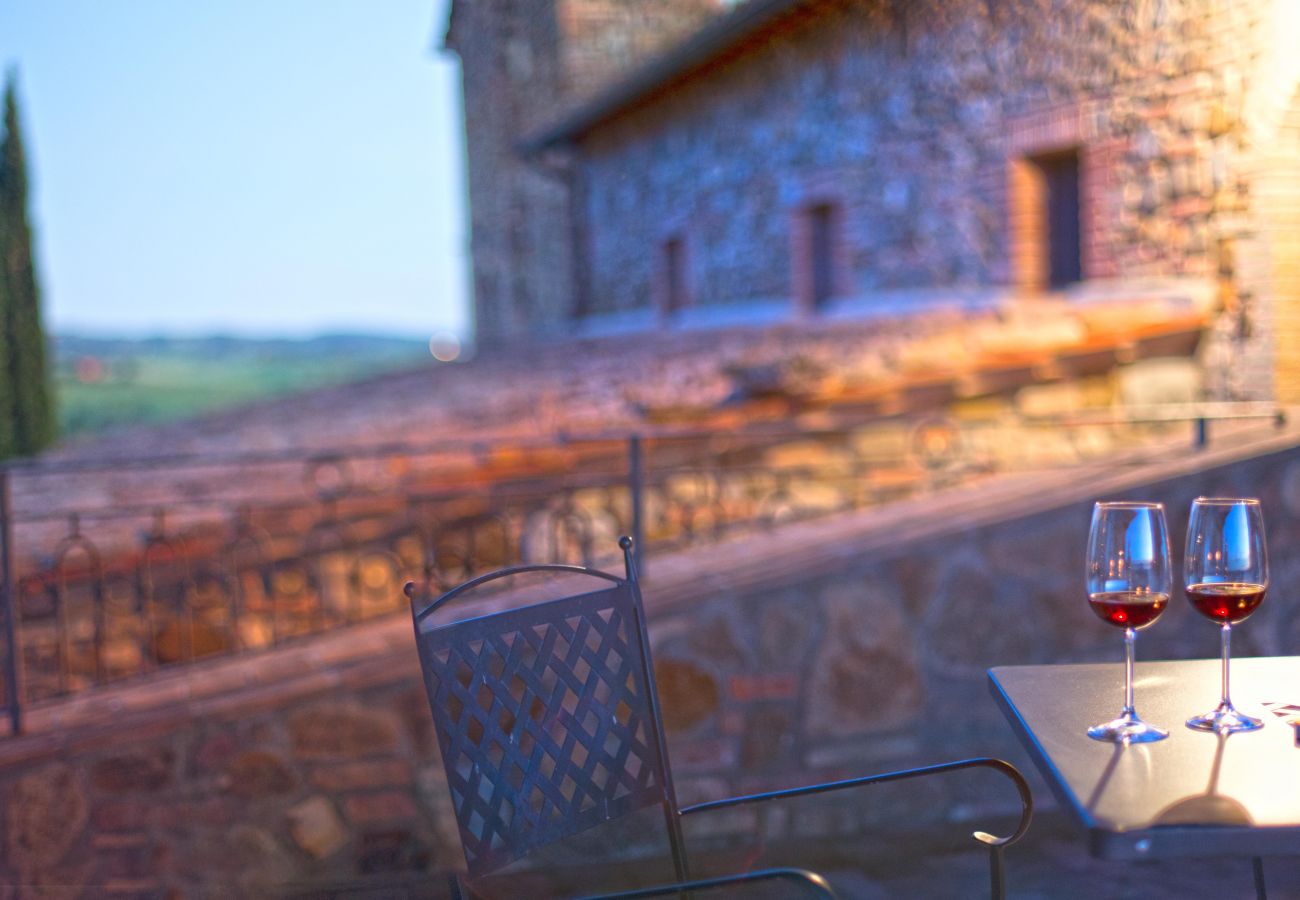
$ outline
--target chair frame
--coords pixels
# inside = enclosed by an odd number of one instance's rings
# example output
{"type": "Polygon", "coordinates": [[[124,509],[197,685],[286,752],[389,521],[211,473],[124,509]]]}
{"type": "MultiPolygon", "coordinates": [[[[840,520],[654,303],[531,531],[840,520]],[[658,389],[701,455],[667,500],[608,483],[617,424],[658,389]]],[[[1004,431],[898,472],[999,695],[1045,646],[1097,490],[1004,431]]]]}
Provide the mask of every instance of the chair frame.
{"type": "MultiPolygon", "coordinates": [[[[533,611],[542,623],[549,604],[578,603],[580,616],[583,600],[613,598],[612,604],[623,603],[631,644],[620,648],[636,656],[636,671],[628,674],[625,681],[644,692],[642,699],[648,712],[643,723],[648,739],[640,748],[653,754],[646,761],[653,784],[623,799],[635,804],[627,812],[657,803],[662,807],[676,881],[669,885],[601,895],[606,898],[638,898],[705,890],[740,883],[775,880],[801,883],[823,897],[835,897],[822,877],[802,869],[776,868],[720,878],[692,880],[682,827],[684,817],[727,808],[866,786],[976,768],[992,769],[1011,780],[1019,795],[1022,813],[1014,833],[1002,838],[978,830],[972,836],[989,850],[991,896],[996,900],[1005,898],[1004,851],[1026,833],[1032,818],[1033,800],[1027,781],[1013,765],[1000,759],[983,757],[711,801],[680,807],[676,801],[652,663],[650,644],[630,537],[620,537],[626,573],[624,578],[589,567],[554,564],[521,565],[490,572],[468,581],[423,604],[413,583],[405,585],[428,696],[450,784],[460,781],[449,752],[461,747],[439,704],[457,689],[444,689],[445,680],[437,677],[440,664],[430,644],[451,630],[496,627],[497,631],[527,628],[533,611]],[[483,584],[517,575],[536,572],[588,576],[614,585],[592,594],[574,595],[427,628],[422,624],[433,613],[483,584]]],[[[533,833],[524,847],[507,847],[504,857],[479,854],[470,848],[475,836],[466,823],[468,804],[456,808],[470,877],[487,874],[541,846],[622,814],[619,809],[592,810],[600,816],[583,825],[563,820],[560,834],[533,833]]],[[[522,808],[521,785],[502,785],[503,766],[493,784],[493,799],[502,793],[513,810],[522,808]]],[[[531,783],[539,756],[534,752],[524,783],[531,783]]],[[[475,790],[482,790],[478,758],[472,771],[475,790]]],[[[494,820],[484,825],[500,830],[504,824],[494,820]]],[[[467,705],[469,683],[460,684],[467,705]]],[[[603,716],[608,708],[597,704],[594,711],[603,716]]],[[[443,673],[450,658],[440,662],[443,673]]]]}

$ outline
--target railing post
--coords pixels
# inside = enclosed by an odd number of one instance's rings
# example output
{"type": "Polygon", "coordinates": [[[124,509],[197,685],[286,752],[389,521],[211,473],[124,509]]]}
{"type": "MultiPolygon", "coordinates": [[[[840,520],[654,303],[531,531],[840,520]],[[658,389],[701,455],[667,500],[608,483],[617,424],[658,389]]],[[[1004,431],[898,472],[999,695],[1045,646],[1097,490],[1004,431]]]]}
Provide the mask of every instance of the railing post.
{"type": "Polygon", "coordinates": [[[644,577],[645,571],[644,555],[645,551],[644,506],[644,482],[641,439],[639,435],[633,434],[628,437],[628,465],[629,493],[631,505],[631,528],[634,545],[634,560],[638,572],[644,577]]]}
{"type": "Polygon", "coordinates": [[[1208,419],[1204,416],[1200,416],[1195,421],[1195,448],[1202,449],[1206,447],[1208,443],[1208,419]]]}
{"type": "Polygon", "coordinates": [[[6,688],[5,692],[12,735],[21,734],[21,696],[18,682],[16,605],[14,598],[13,548],[13,528],[9,470],[3,467],[0,471],[0,541],[4,542],[0,550],[0,584],[3,590],[3,611],[5,623],[5,660],[4,675],[6,688]]]}

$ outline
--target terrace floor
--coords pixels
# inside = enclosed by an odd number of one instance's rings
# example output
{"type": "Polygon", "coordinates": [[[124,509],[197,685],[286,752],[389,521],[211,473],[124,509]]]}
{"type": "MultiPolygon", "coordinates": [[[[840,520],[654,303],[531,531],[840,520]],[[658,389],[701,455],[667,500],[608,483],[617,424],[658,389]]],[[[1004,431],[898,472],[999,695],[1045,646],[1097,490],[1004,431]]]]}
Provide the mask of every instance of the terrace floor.
{"type": "MultiPolygon", "coordinates": [[[[1251,861],[1228,858],[1180,859],[1137,863],[1100,861],[1087,855],[1083,835],[1059,810],[1048,810],[1037,816],[1028,835],[1008,852],[1006,872],[1008,900],[1179,900],[1203,897],[1230,900],[1256,898],[1251,861]]],[[[930,842],[922,834],[906,844],[880,836],[864,838],[861,843],[844,840],[756,859],[750,856],[744,864],[707,871],[707,875],[792,864],[824,873],[840,900],[894,900],[898,898],[924,898],[928,900],[962,900],[987,896],[989,872],[986,854],[971,842],[951,843],[942,839],[930,842]]],[[[300,900],[358,900],[448,897],[444,879],[423,874],[342,888],[307,890],[289,895],[300,900]]],[[[1266,859],[1264,871],[1270,900],[1300,899],[1300,857],[1266,859]]],[[[560,875],[550,881],[545,875],[528,881],[529,896],[572,896],[572,884],[560,875]]],[[[709,896],[795,899],[801,895],[785,884],[735,892],[715,891],[709,896]]],[[[519,896],[508,890],[500,896],[519,896]]]]}
{"type": "MultiPolygon", "coordinates": [[[[1212,897],[1227,900],[1256,897],[1250,860],[1225,858],[1164,860],[1139,863],[1111,862],[1089,857],[1082,832],[1069,821],[1063,812],[1051,811],[1038,816],[1024,840],[1007,852],[1007,896],[1013,900],[1164,900],[1170,898],[1212,897]]],[[[828,878],[844,900],[882,900],[886,898],[963,898],[980,896],[989,876],[985,854],[967,847],[934,847],[912,856],[895,855],[874,861],[866,872],[849,869],[828,869],[828,878]]],[[[1269,898],[1300,898],[1300,857],[1268,859],[1264,864],[1269,898]]]]}

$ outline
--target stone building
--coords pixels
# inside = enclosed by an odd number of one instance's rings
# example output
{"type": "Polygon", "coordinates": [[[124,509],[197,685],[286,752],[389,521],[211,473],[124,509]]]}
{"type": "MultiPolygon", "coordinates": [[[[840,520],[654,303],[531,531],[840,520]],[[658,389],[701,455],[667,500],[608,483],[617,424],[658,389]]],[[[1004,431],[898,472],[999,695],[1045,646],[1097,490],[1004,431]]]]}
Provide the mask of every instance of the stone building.
{"type": "Polygon", "coordinates": [[[567,319],[574,314],[575,223],[573,171],[561,162],[526,159],[518,152],[521,138],[607,84],[617,81],[629,66],[675,40],[718,11],[720,0],[461,0],[452,4],[444,45],[461,57],[465,97],[476,323],[479,334],[486,338],[528,333],[567,319]]]}
{"type": "Polygon", "coordinates": [[[754,0],[715,10],[703,24],[670,5],[703,15],[710,3],[546,3],[547,15],[529,15],[522,4],[472,4],[454,3],[448,43],[463,59],[470,161],[476,298],[480,339],[491,341],[545,331],[580,333],[836,318],[934,306],[989,306],[1028,296],[1057,294],[1072,302],[1177,293],[1211,313],[1234,394],[1300,399],[1300,56],[1300,10],[1289,0],[754,0]],[[664,47],[625,67],[576,63],[595,51],[635,43],[627,29],[643,29],[643,47],[664,47]]]}

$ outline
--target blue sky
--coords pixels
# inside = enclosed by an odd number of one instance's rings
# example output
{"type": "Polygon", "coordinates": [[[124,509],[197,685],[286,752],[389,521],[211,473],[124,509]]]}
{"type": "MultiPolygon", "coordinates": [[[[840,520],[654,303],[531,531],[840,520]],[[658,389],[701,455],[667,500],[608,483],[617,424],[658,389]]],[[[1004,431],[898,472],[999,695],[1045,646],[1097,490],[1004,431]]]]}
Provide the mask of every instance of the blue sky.
{"type": "Polygon", "coordinates": [[[171,0],[3,0],[0,4],[0,64],[19,67],[23,123],[34,187],[32,211],[48,326],[59,332],[292,335],[348,330],[426,338],[434,331],[467,329],[467,240],[458,72],[454,59],[435,51],[445,27],[447,0],[222,0],[200,3],[171,0]]]}

